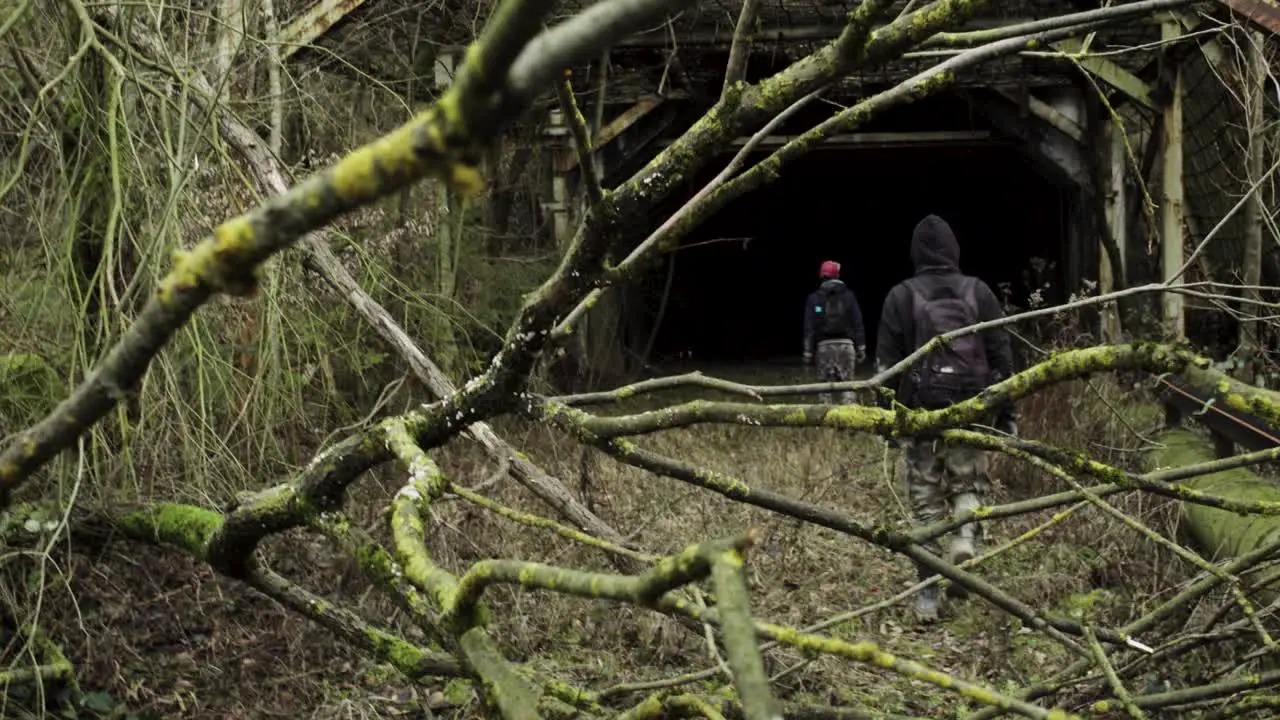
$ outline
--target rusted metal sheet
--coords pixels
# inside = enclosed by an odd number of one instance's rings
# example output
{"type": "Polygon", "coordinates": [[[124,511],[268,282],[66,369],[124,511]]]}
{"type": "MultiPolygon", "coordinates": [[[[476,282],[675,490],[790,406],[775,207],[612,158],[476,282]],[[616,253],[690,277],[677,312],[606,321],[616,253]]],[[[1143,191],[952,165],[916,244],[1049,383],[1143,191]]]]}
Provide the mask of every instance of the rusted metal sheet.
{"type": "Polygon", "coordinates": [[[364,4],[367,0],[319,0],[286,24],[278,34],[276,40],[279,46],[281,60],[286,59],[324,34],[354,10],[364,4]]]}
{"type": "Polygon", "coordinates": [[[1222,5],[1273,33],[1280,34],[1280,4],[1272,0],[1216,0],[1222,5]]]}

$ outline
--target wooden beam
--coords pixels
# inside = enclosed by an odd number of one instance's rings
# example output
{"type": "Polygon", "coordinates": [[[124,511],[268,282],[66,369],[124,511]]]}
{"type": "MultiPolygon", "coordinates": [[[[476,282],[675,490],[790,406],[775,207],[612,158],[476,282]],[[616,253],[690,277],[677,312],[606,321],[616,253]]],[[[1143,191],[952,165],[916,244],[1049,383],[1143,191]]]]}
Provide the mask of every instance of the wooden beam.
{"type": "MultiPolygon", "coordinates": [[[[1172,97],[1164,109],[1164,158],[1162,179],[1161,228],[1161,258],[1162,280],[1173,285],[1182,284],[1183,278],[1173,279],[1184,263],[1184,232],[1183,121],[1182,106],[1184,88],[1182,67],[1176,63],[1172,69],[1172,97]]],[[[1182,294],[1166,292],[1162,294],[1163,302],[1162,318],[1166,337],[1171,340],[1185,339],[1185,320],[1182,294]]],[[[1162,41],[1167,43],[1177,39],[1182,31],[1177,22],[1169,22],[1162,26],[1162,41]]]]}
{"type": "Polygon", "coordinates": [[[1036,97],[1029,92],[1020,94],[1007,89],[996,88],[997,92],[1021,106],[1025,105],[1026,109],[1036,116],[1075,141],[1082,144],[1086,142],[1084,129],[1075,121],[1050,104],[1036,97]]]}
{"type": "MultiPolygon", "coordinates": [[[[677,31],[673,39],[671,31],[666,27],[633,35],[618,41],[614,47],[668,47],[675,43],[682,47],[697,45],[730,47],[734,28],[730,25],[721,29],[677,31]]],[[[760,29],[749,35],[753,43],[762,43],[788,41],[815,41],[830,40],[840,36],[845,26],[840,23],[818,25],[776,26],[760,29]]],[[[1032,22],[1040,18],[1026,17],[1022,18],[975,18],[958,28],[957,32],[994,29],[1032,22]]],[[[1135,18],[1135,22],[1156,22],[1154,17],[1135,18]]]]}
{"type": "MultiPolygon", "coordinates": [[[[826,138],[822,144],[826,147],[860,148],[864,149],[898,147],[916,145],[971,144],[981,144],[993,142],[1004,144],[1008,142],[995,137],[990,131],[938,131],[855,133],[835,135],[826,138]]],[[[762,149],[782,146],[796,139],[799,135],[770,135],[762,139],[757,146],[762,149]]],[[[740,137],[734,140],[734,146],[742,148],[750,139],[746,137],[740,137]]],[[[672,140],[664,140],[657,144],[663,147],[672,144],[672,140]]]]}
{"type": "MultiPolygon", "coordinates": [[[[1115,278],[1127,279],[1124,265],[1127,241],[1126,234],[1125,179],[1127,163],[1123,128],[1111,121],[1104,126],[1104,136],[1109,142],[1109,181],[1105,194],[1105,211],[1107,230],[1118,251],[1120,262],[1120,267],[1113,266],[1107,248],[1100,248],[1099,259],[1099,294],[1106,294],[1115,290],[1115,278]]],[[[1117,305],[1110,303],[1101,308],[1103,342],[1114,343],[1120,342],[1122,329],[1117,305]]]]}
{"type": "MultiPolygon", "coordinates": [[[[1248,55],[1245,98],[1247,113],[1246,173],[1245,181],[1250,184],[1264,182],[1266,143],[1264,124],[1265,118],[1266,86],[1269,70],[1265,50],[1265,38],[1261,32],[1249,32],[1246,51],[1248,55]]],[[[1242,291],[1245,298],[1256,301],[1262,300],[1256,288],[1261,284],[1262,254],[1265,209],[1260,192],[1254,192],[1247,197],[1243,211],[1243,251],[1240,262],[1242,284],[1249,289],[1242,291]]],[[[1244,378],[1247,382],[1253,382],[1257,365],[1253,362],[1259,345],[1260,305],[1248,304],[1241,307],[1243,316],[1239,331],[1239,355],[1245,359],[1244,378]]]]}
{"type": "Polygon", "coordinates": [[[276,41],[280,47],[280,59],[284,60],[323,35],[354,10],[364,4],[367,0],[318,0],[296,16],[283,27],[277,36],[276,41]]]}
{"type": "Polygon", "coordinates": [[[1158,109],[1150,96],[1150,87],[1138,77],[1123,67],[1112,61],[1085,53],[1081,55],[1082,45],[1081,40],[1073,38],[1053,43],[1053,47],[1061,52],[1074,56],[1072,60],[1079,63],[1081,67],[1134,100],[1151,109],[1158,109]]]}
{"type": "MultiPolygon", "coordinates": [[[[641,119],[663,104],[666,98],[655,96],[642,98],[603,127],[592,141],[593,152],[598,151],[641,119]]],[[[577,152],[565,154],[557,163],[556,170],[563,173],[573,170],[578,164],[577,152]]],[[[549,128],[546,134],[552,136],[567,134],[569,129],[562,124],[549,128]]]]}

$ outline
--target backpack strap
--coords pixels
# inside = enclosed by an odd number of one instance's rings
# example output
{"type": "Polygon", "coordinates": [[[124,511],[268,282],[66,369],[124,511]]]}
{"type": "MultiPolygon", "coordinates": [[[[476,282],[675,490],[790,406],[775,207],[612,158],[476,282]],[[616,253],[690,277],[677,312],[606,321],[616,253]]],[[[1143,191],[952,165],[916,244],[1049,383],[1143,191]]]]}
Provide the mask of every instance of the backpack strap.
{"type": "Polygon", "coordinates": [[[974,310],[975,320],[977,320],[978,312],[978,305],[976,295],[976,289],[978,282],[978,278],[971,276],[965,277],[966,283],[964,289],[964,298],[967,304],[974,310]]]}

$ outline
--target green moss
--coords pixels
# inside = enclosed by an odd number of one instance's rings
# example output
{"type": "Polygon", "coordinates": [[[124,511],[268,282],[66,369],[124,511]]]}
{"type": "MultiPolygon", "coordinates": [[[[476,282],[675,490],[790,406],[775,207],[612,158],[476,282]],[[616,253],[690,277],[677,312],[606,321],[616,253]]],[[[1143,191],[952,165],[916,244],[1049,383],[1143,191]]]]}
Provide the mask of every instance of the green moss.
{"type": "Polygon", "coordinates": [[[182,548],[200,560],[204,560],[207,545],[212,536],[221,528],[225,518],[219,513],[193,506],[176,504],[159,504],[151,508],[132,512],[121,518],[118,524],[124,532],[135,538],[172,544],[182,548]]]}
{"type": "Polygon", "coordinates": [[[470,703],[475,691],[472,681],[460,678],[456,678],[449,681],[444,687],[443,693],[448,701],[456,705],[464,705],[470,703]]]}
{"type": "Polygon", "coordinates": [[[364,633],[371,643],[374,653],[382,660],[390,664],[403,674],[409,677],[417,677],[420,673],[426,658],[423,651],[414,645],[400,638],[375,628],[367,628],[364,633]]]}
{"type": "MultiPolygon", "coordinates": [[[[1182,507],[1191,535],[1199,549],[1211,560],[1238,556],[1260,547],[1280,531],[1280,517],[1273,514],[1243,516],[1239,513],[1184,501],[1182,507]]],[[[1185,480],[1179,485],[1188,494],[1209,494],[1272,512],[1280,506],[1280,488],[1246,468],[1236,468],[1185,480]]],[[[1162,433],[1160,447],[1153,452],[1153,460],[1157,466],[1177,468],[1213,460],[1214,456],[1211,443],[1190,430],[1177,428],[1162,433]]],[[[1269,571],[1274,578],[1280,573],[1269,571]]],[[[1273,597],[1274,588],[1266,594],[1273,597]]]]}

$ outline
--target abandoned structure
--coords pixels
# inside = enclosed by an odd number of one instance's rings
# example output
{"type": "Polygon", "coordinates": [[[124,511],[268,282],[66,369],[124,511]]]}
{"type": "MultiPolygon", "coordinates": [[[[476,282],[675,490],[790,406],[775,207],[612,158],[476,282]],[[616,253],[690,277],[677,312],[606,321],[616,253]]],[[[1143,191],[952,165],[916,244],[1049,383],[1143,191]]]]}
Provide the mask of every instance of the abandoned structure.
{"type": "MultiPolygon", "coordinates": [[[[965,269],[1004,287],[1012,304],[1023,306],[1144,283],[1211,280],[1252,285],[1280,282],[1272,240],[1256,262],[1245,261],[1250,232],[1272,236],[1272,183],[1264,182],[1267,118],[1274,117],[1277,89],[1266,68],[1270,34],[1280,30],[1280,8],[1266,0],[1219,0],[1104,27],[1095,34],[987,63],[963,74],[940,95],[886,113],[855,132],[830,139],[813,157],[786,169],[772,198],[740,203],[687,244],[666,269],[593,313],[623,314],[632,356],[665,344],[667,350],[720,342],[705,322],[711,284],[728,283],[745,299],[740,320],[723,330],[724,337],[767,339],[734,347],[733,355],[773,356],[798,353],[800,304],[821,259],[832,256],[844,263],[872,322],[884,291],[905,271],[908,231],[922,212],[950,213],[961,239],[965,269]],[[1263,186],[1246,201],[1247,188],[1263,186]]],[[[629,38],[586,67],[573,69],[574,90],[592,131],[596,166],[606,187],[627,179],[711,106],[719,96],[741,0],[708,0],[686,8],[664,25],[629,38]]],[[[745,79],[752,83],[777,72],[837,36],[855,3],[851,0],[761,0],[745,79]]],[[[556,243],[566,242],[582,209],[581,171],[554,97],[547,97],[540,142],[543,225],[556,243]]],[[[766,154],[823,119],[834,106],[845,106],[902,81],[958,51],[938,44],[868,72],[857,72],[825,91],[822,104],[799,112],[760,145],[766,154]]],[[[342,40],[341,20],[406,10],[396,0],[321,0],[296,15],[280,34],[290,53],[342,40]]],[[[1128,306],[1135,319],[1171,336],[1234,346],[1236,330],[1196,321],[1196,299],[1167,293],[1158,302],[1128,306]]],[[[995,4],[961,30],[987,30],[1100,7],[1092,0],[1025,0],[995,4]]],[[[473,30],[433,10],[431,57],[437,86],[447,83],[454,61],[473,30]]],[[[1105,307],[1096,330],[1107,340],[1120,333],[1118,309],[1105,307]]],[[[915,1],[897,0],[886,16],[894,17],[915,1]]],[[[707,179],[688,178],[690,195],[707,179]]]]}

